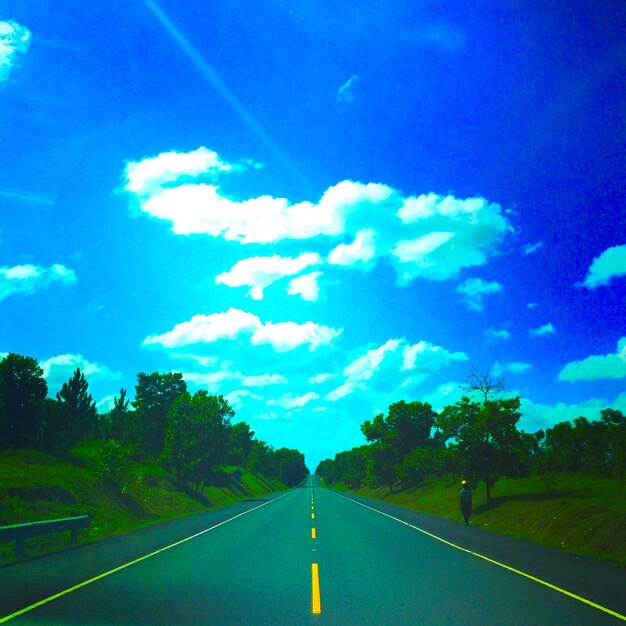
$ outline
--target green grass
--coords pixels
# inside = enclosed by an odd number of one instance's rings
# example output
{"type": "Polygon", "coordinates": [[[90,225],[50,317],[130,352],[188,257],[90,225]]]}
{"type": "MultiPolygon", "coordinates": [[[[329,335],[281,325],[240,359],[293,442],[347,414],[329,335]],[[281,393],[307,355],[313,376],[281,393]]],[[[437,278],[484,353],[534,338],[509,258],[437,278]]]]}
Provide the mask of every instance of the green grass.
{"type": "MultiPolygon", "coordinates": [[[[473,496],[474,514],[471,521],[473,525],[560,549],[612,561],[626,567],[626,481],[620,479],[573,475],[558,475],[548,491],[544,478],[535,476],[521,479],[501,479],[495,486],[492,503],[487,506],[484,485],[480,483],[473,496]]],[[[371,489],[363,488],[355,492],[360,495],[393,503],[410,509],[461,521],[458,499],[458,485],[435,480],[424,486],[390,492],[388,488],[371,489]]],[[[336,489],[348,490],[344,485],[336,485],[336,489]]]]}
{"type": "MultiPolygon", "coordinates": [[[[7,525],[88,514],[92,517],[89,529],[81,532],[80,543],[89,542],[120,534],[158,522],[212,509],[287,488],[282,483],[245,471],[240,482],[228,478],[222,487],[207,487],[200,493],[178,489],[170,475],[157,464],[148,465],[131,462],[126,476],[120,488],[99,477],[97,470],[97,459],[102,442],[86,442],[76,447],[62,459],[48,454],[28,450],[0,451],[0,525],[7,525]]],[[[64,532],[31,539],[27,542],[27,555],[34,556],[69,547],[69,532],[64,532]]],[[[0,544],[0,566],[13,562],[13,544],[0,544]]],[[[230,472],[236,468],[230,467],[223,470],[230,472]]]]}

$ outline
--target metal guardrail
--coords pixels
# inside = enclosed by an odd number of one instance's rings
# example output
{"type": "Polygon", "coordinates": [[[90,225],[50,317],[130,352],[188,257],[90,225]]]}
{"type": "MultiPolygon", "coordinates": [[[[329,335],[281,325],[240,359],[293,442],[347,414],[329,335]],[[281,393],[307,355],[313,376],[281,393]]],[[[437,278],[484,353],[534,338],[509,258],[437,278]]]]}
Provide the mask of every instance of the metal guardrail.
{"type": "Polygon", "coordinates": [[[25,556],[25,541],[29,538],[46,534],[65,531],[70,531],[72,544],[76,544],[77,542],[80,529],[89,527],[90,519],[90,515],[84,515],[75,517],[26,523],[0,527],[0,543],[6,543],[15,542],[15,548],[14,555],[19,558],[25,556]]]}

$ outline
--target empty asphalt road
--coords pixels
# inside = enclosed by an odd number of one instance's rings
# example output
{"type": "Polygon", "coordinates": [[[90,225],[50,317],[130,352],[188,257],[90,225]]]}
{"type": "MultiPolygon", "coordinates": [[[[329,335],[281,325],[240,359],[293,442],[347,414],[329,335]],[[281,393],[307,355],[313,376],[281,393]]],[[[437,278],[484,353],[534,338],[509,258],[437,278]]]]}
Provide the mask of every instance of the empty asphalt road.
{"type": "Polygon", "coordinates": [[[314,476],[306,487],[146,529],[137,533],[0,569],[0,624],[62,625],[289,624],[371,624],[377,626],[411,624],[575,624],[596,625],[624,623],[626,578],[624,569],[542,548],[450,521],[429,517],[387,505],[344,496],[315,486],[314,476]]]}

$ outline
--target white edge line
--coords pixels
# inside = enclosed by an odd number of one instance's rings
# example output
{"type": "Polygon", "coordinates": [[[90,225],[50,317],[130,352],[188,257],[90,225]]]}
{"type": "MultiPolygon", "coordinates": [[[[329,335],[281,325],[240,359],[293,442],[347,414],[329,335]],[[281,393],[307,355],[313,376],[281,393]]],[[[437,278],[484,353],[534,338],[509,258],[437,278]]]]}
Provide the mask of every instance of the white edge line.
{"type": "Polygon", "coordinates": [[[607,608],[534,576],[478,553],[453,543],[436,535],[400,519],[351,498],[330,490],[334,494],[398,522],[422,533],[447,545],[482,559],[488,562],[508,570],[552,589],[624,621],[626,621],[626,616],[607,608]]]}
{"type": "Polygon", "coordinates": [[[232,521],[238,518],[279,500],[289,495],[291,491],[225,520],[206,529],[134,560],[82,582],[17,611],[0,619],[1,624],[61,597],[110,575],[156,555],[200,536],[232,521]]]}

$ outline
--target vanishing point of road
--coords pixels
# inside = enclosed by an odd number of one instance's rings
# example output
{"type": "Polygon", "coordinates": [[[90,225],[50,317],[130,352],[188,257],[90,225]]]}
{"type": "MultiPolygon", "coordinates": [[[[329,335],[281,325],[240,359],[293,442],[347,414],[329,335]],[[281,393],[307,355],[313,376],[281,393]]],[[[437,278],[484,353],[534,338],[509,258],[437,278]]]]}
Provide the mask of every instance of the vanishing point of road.
{"type": "Polygon", "coordinates": [[[123,536],[0,569],[0,623],[43,626],[173,625],[234,624],[266,625],[330,624],[396,626],[407,624],[598,625],[626,622],[626,570],[605,563],[549,549],[445,520],[317,487],[314,475],[304,487],[151,527],[123,536]]]}

